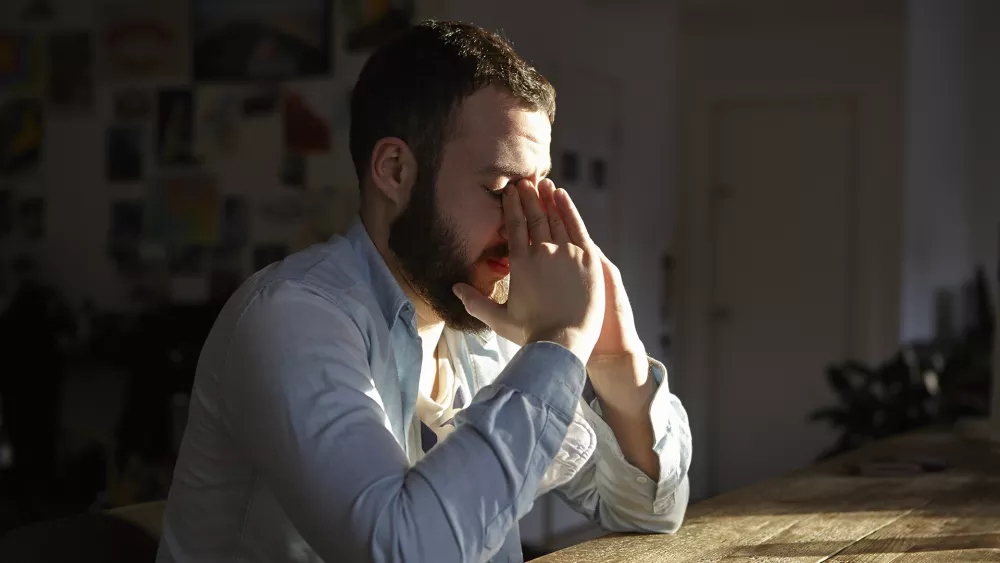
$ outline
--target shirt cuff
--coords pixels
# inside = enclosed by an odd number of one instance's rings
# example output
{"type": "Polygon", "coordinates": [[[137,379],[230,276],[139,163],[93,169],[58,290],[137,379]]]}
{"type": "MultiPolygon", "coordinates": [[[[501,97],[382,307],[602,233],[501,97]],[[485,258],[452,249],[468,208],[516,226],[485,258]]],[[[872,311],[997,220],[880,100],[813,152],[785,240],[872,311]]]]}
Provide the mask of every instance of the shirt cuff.
{"type": "Polygon", "coordinates": [[[679,483],[680,463],[680,452],[676,451],[679,444],[673,437],[673,416],[676,398],[670,393],[667,382],[665,365],[652,358],[648,358],[651,372],[657,386],[649,408],[649,415],[653,433],[653,450],[659,458],[660,474],[658,480],[654,480],[625,459],[612,429],[604,420],[599,400],[595,398],[588,409],[584,409],[586,417],[597,435],[600,460],[608,465],[607,475],[612,476],[616,483],[615,489],[622,492],[628,491],[629,496],[638,495],[652,502],[652,513],[665,514],[673,510],[674,492],[679,483]]]}

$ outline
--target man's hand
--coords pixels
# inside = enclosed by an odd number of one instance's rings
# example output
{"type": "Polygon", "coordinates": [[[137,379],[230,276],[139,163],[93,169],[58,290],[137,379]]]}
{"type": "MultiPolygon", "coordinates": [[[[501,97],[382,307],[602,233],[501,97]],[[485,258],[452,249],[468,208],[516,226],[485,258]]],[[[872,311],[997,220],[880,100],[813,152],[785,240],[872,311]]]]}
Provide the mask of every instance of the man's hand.
{"type": "Polygon", "coordinates": [[[565,190],[556,191],[551,181],[543,180],[537,192],[529,181],[524,180],[504,189],[503,204],[510,256],[510,286],[506,305],[499,305],[466,284],[456,284],[454,289],[469,313],[485,323],[502,336],[520,345],[540,341],[558,342],[587,363],[598,340],[605,311],[605,284],[599,251],[593,243],[574,205],[565,190]],[[542,206],[542,199],[559,208],[559,213],[546,213],[542,206]]]}
{"type": "MultiPolygon", "coordinates": [[[[605,420],[613,430],[623,454],[627,460],[653,479],[658,479],[660,470],[658,458],[653,450],[653,434],[649,416],[649,406],[656,389],[654,382],[649,376],[649,365],[645,350],[636,330],[633,313],[618,269],[597,247],[593,246],[600,259],[603,273],[605,305],[600,334],[587,364],[589,377],[600,402],[605,420]]],[[[562,190],[556,191],[549,181],[547,186],[540,186],[540,193],[550,216],[557,213],[568,216],[555,193],[566,193],[562,190]]]]}

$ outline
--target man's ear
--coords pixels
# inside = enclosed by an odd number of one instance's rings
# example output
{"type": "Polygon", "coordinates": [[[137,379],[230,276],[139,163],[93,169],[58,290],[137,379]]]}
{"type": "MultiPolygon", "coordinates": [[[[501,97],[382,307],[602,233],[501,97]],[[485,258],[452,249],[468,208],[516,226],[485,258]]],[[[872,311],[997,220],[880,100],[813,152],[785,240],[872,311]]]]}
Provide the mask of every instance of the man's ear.
{"type": "Polygon", "coordinates": [[[415,157],[407,144],[399,138],[389,137],[379,140],[375,145],[372,152],[370,176],[372,187],[380,193],[393,204],[395,214],[400,212],[405,208],[409,201],[411,189],[415,183],[417,175],[417,165],[415,157]]]}

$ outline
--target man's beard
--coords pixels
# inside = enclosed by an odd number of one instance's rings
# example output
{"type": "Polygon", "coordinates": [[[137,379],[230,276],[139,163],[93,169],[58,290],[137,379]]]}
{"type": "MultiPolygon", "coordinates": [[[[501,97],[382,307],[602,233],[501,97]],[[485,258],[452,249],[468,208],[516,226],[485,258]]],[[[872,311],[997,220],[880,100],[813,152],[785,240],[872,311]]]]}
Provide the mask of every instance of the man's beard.
{"type": "MultiPolygon", "coordinates": [[[[476,262],[466,263],[467,247],[460,240],[451,223],[437,213],[433,185],[419,178],[412,190],[409,205],[390,227],[389,247],[411,286],[450,328],[462,331],[483,334],[489,330],[488,326],[468,313],[451,288],[457,283],[468,283],[484,294],[492,290],[491,299],[501,304],[506,302],[510,277],[505,277],[491,287],[475,286],[472,276],[476,262]]],[[[508,257],[508,249],[506,244],[493,247],[484,252],[480,259],[508,257]]]]}

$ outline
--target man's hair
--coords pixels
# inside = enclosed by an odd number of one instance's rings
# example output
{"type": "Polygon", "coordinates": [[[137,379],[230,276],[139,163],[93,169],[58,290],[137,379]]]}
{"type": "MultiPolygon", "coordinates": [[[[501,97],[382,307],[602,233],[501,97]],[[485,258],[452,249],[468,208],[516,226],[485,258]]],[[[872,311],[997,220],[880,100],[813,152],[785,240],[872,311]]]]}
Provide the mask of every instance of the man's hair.
{"type": "Polygon", "coordinates": [[[447,21],[425,21],[411,28],[399,37],[377,50],[366,63],[351,94],[350,152],[362,188],[368,175],[373,150],[379,139],[395,136],[408,144],[420,167],[430,168],[418,171],[434,184],[442,153],[452,131],[454,118],[462,101],[480,89],[491,85],[502,88],[531,111],[543,111],[552,123],[555,113],[555,91],[545,78],[516,54],[511,45],[497,34],[474,25],[447,21]]]}

